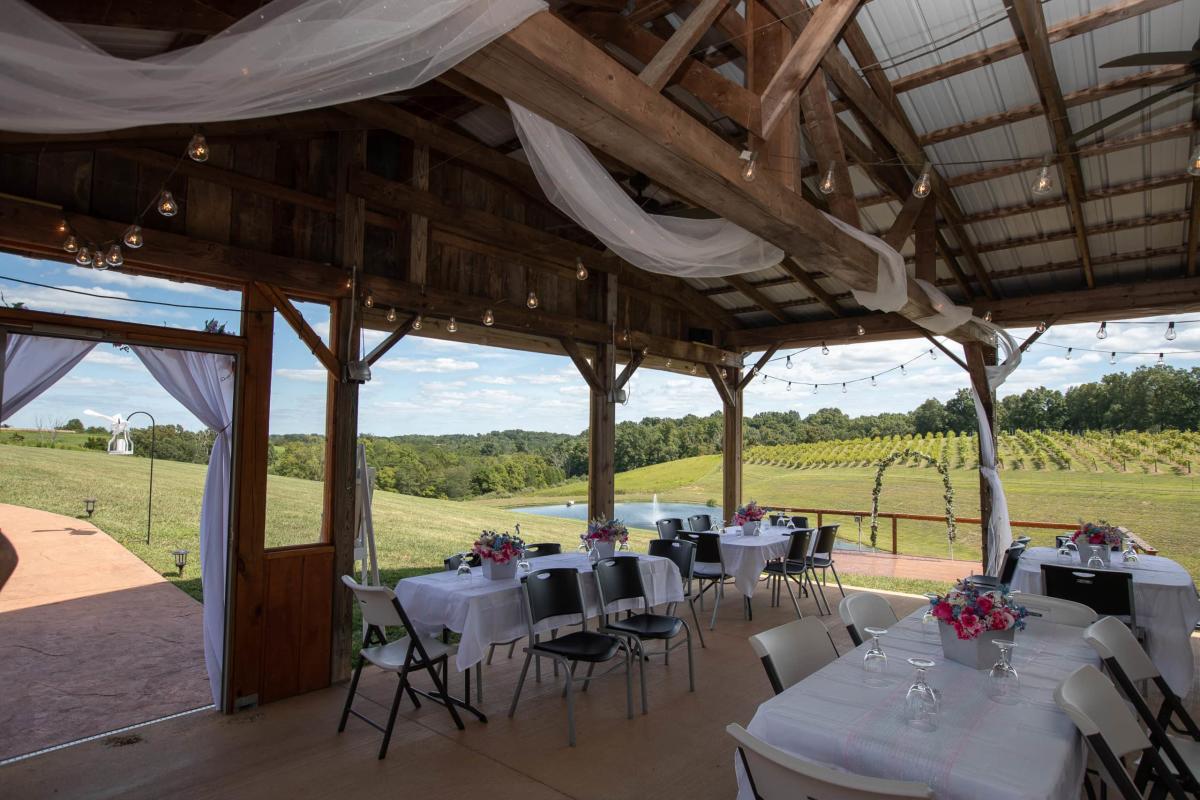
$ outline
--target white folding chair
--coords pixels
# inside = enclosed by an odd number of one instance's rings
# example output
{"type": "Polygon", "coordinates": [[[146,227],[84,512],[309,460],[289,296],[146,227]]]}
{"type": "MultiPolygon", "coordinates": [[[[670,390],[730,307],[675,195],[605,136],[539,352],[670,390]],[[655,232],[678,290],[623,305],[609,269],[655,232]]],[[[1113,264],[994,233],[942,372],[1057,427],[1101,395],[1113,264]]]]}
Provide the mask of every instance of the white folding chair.
{"type": "Polygon", "coordinates": [[[1013,598],[1018,605],[1026,608],[1031,614],[1049,622],[1077,627],[1087,627],[1099,618],[1096,612],[1084,604],[1065,599],[1014,591],[1013,598]]]}
{"type": "Polygon", "coordinates": [[[1112,683],[1094,666],[1084,665],[1067,677],[1055,692],[1055,701],[1068,715],[1085,738],[1100,767],[1102,778],[1126,800],[1142,800],[1150,783],[1155,783],[1155,793],[1150,797],[1171,797],[1184,800],[1187,796],[1112,683]],[[1137,772],[1132,777],[1126,768],[1125,763],[1138,763],[1137,772]]]}
{"type": "Polygon", "coordinates": [[[897,800],[901,798],[934,798],[933,793],[929,786],[920,783],[863,776],[839,770],[792,755],[755,737],[739,725],[729,724],[725,731],[738,742],[737,753],[756,800],[796,800],[800,798],[812,798],[846,800],[897,800]]]}
{"type": "Polygon", "coordinates": [[[752,648],[761,661],[774,691],[777,695],[837,658],[838,652],[824,624],[816,617],[806,617],[749,637],[752,648]]]}
{"type": "Polygon", "coordinates": [[[889,628],[899,622],[896,614],[886,599],[879,595],[864,592],[848,595],[839,603],[839,614],[855,645],[860,645],[864,641],[863,632],[866,627],[889,628]]]}

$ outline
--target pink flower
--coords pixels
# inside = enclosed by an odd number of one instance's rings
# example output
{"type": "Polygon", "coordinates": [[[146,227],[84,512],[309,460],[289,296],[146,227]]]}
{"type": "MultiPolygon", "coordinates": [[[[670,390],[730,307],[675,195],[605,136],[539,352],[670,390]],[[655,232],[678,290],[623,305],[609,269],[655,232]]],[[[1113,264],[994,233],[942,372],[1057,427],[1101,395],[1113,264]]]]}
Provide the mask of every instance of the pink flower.
{"type": "Polygon", "coordinates": [[[985,595],[979,598],[976,605],[980,613],[985,614],[985,615],[992,611],[994,605],[992,599],[985,595]]]}
{"type": "Polygon", "coordinates": [[[940,602],[932,608],[934,617],[942,621],[949,622],[953,619],[953,612],[949,604],[945,602],[940,602]]]}

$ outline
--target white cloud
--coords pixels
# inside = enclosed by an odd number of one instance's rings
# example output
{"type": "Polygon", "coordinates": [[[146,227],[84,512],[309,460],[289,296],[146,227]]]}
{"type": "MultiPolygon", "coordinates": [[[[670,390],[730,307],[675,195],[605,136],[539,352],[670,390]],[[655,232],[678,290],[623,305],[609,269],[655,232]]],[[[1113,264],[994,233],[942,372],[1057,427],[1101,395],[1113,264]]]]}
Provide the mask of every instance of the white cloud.
{"type": "Polygon", "coordinates": [[[532,385],[546,385],[567,383],[568,379],[566,376],[554,374],[537,374],[523,377],[521,380],[532,385]]]}
{"type": "Polygon", "coordinates": [[[275,376],[288,380],[317,383],[324,383],[328,378],[328,372],[323,368],[311,368],[307,369],[287,368],[280,368],[275,370],[275,376]]]}
{"type": "Polygon", "coordinates": [[[511,377],[497,376],[482,376],[475,379],[479,383],[494,385],[512,385],[517,382],[511,377]]]}
{"type": "Polygon", "coordinates": [[[403,357],[396,357],[377,362],[376,368],[385,370],[404,371],[415,373],[444,373],[476,370],[480,367],[477,362],[457,359],[448,357],[441,357],[429,359],[418,359],[403,357]]]}
{"type": "Polygon", "coordinates": [[[134,356],[121,354],[110,349],[99,347],[90,352],[83,360],[83,364],[132,370],[144,369],[141,363],[134,356]]]}

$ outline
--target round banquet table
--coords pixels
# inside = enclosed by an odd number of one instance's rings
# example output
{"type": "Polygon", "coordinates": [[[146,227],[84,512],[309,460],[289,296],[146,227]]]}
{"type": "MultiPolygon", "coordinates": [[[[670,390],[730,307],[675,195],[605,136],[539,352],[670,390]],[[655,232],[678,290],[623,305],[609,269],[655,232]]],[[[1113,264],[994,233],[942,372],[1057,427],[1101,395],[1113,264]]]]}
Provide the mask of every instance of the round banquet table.
{"type": "MultiPolygon", "coordinates": [[[[1145,647],[1149,655],[1173,690],[1181,696],[1186,696],[1192,687],[1194,664],[1190,640],[1192,632],[1200,618],[1200,600],[1191,575],[1177,562],[1161,556],[1140,555],[1137,562],[1125,564],[1115,552],[1112,569],[1132,572],[1137,625],[1146,633],[1145,647]]],[[[1041,564],[1080,566],[1077,561],[1068,562],[1058,558],[1056,549],[1051,547],[1031,547],[1020,559],[1010,588],[1019,591],[1040,594],[1044,593],[1041,564]]]]}

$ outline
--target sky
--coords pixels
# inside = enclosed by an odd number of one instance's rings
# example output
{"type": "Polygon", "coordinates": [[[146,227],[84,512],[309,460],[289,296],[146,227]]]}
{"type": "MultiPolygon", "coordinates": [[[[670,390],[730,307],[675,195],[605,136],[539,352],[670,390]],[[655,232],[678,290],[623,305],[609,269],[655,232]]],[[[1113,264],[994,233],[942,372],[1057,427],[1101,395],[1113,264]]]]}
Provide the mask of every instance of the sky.
{"type": "MultiPolygon", "coordinates": [[[[360,402],[360,431],[379,435],[473,433],[515,428],[575,434],[587,427],[588,389],[568,358],[408,336],[374,365],[372,381],[363,387],[360,402]]],[[[794,410],[803,415],[832,405],[852,416],[913,409],[931,396],[944,401],[968,385],[965,373],[940,352],[932,359],[924,339],[830,347],[827,356],[819,349],[783,351],[745,391],[746,415],[769,410],[794,410]],[[913,359],[902,376],[894,367],[913,359]],[[869,385],[870,375],[878,375],[876,387],[869,385]],[[824,384],[813,395],[813,382],[824,384]]],[[[37,310],[95,316],[194,329],[213,317],[237,331],[239,293],[109,271],[102,272],[0,253],[0,294],[7,303],[22,302],[37,310]],[[197,309],[132,303],[128,298],[211,308],[197,309]],[[27,281],[86,292],[86,296],[17,283],[27,281]]],[[[1002,396],[1042,385],[1063,390],[1113,371],[1129,371],[1155,362],[1162,351],[1169,366],[1200,366],[1200,315],[1146,318],[1127,325],[1110,320],[1106,340],[1097,340],[1095,323],[1053,327],[1027,351],[1023,363],[998,393],[1002,396]],[[1172,343],[1163,338],[1169,319],[1176,319],[1178,336],[1172,343]],[[1121,356],[1110,366],[1110,351],[1151,353],[1121,356]]],[[[160,388],[134,355],[102,343],[66,377],[7,422],[14,427],[40,427],[78,417],[88,424],[105,424],[83,414],[88,408],[108,414],[147,410],[160,422],[198,429],[198,421],[160,388]]],[[[316,433],[324,431],[325,371],[278,314],[272,385],[271,433],[316,433]]],[[[629,402],[617,408],[618,421],[708,414],[720,410],[719,398],[708,379],[642,368],[631,378],[629,402]]],[[[328,335],[328,313],[320,305],[298,304],[305,317],[323,337],[328,335]]],[[[383,338],[383,333],[367,332],[367,348],[383,338]]],[[[1012,329],[1017,341],[1023,341],[1033,330],[1012,329]]]]}

